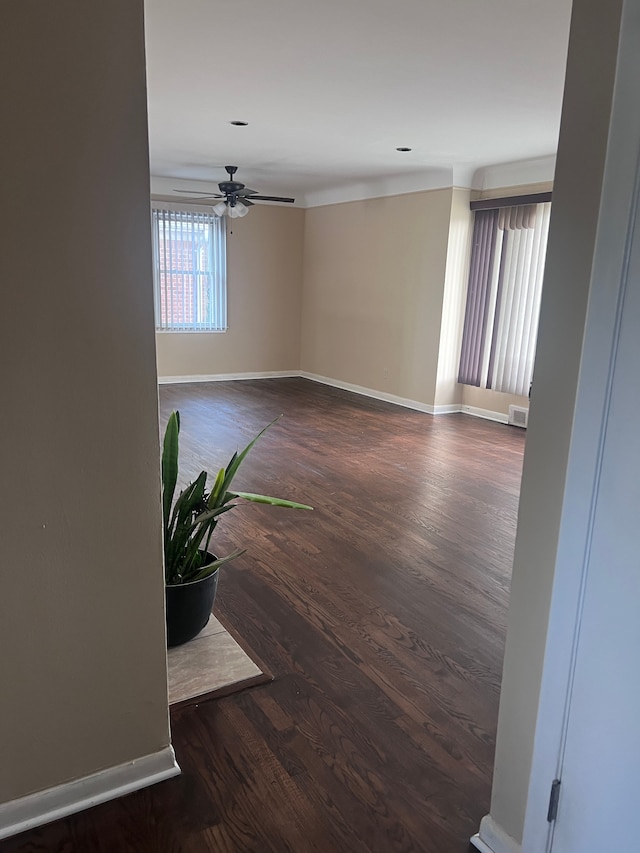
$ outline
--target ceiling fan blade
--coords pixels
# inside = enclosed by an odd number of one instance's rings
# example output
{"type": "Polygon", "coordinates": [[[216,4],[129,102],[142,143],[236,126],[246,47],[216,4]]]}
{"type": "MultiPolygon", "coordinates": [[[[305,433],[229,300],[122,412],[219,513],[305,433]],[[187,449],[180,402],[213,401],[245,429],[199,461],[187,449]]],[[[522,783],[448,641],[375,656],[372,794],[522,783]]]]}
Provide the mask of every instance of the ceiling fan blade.
{"type": "Polygon", "coordinates": [[[247,207],[251,206],[255,206],[253,202],[246,198],[239,198],[238,201],[241,204],[247,207]]]}
{"type": "Polygon", "coordinates": [[[252,198],[254,200],[259,200],[288,203],[294,203],[296,199],[285,197],[280,197],[261,195],[253,195],[252,198]]]}
{"type": "Polygon", "coordinates": [[[187,194],[191,196],[200,196],[205,199],[210,198],[221,198],[225,197],[221,194],[204,193],[197,191],[174,189],[173,192],[183,194],[187,194]]]}
{"type": "Polygon", "coordinates": [[[234,194],[239,197],[244,197],[250,195],[255,195],[258,191],[250,189],[246,187],[234,194]]]}

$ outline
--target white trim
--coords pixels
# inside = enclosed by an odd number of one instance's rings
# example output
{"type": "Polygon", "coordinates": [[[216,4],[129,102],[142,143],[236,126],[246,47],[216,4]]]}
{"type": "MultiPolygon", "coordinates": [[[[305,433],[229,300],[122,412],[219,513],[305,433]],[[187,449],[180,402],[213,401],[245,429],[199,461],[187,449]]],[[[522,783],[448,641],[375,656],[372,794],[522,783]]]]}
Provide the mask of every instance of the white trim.
{"type": "Polygon", "coordinates": [[[291,370],[289,371],[277,371],[249,372],[241,373],[185,375],[179,376],[158,376],[158,384],[175,384],[192,383],[259,379],[272,378],[286,378],[299,377],[303,374],[297,370],[291,370]]]}
{"type": "MultiPolygon", "coordinates": [[[[446,406],[441,406],[437,407],[418,401],[413,400],[351,383],[333,379],[319,375],[301,371],[300,376],[307,379],[354,393],[391,403],[429,414],[436,414],[449,413],[452,407],[446,406]]],[[[459,405],[453,409],[459,411],[459,405]]]]}
{"type": "Polygon", "coordinates": [[[508,424],[508,415],[501,413],[473,406],[466,405],[462,405],[459,410],[463,413],[504,424],[508,424]]]}
{"type": "Polygon", "coordinates": [[[127,794],[139,789],[178,775],[181,771],[176,761],[173,749],[170,745],[160,751],[98,772],[0,805],[0,839],[5,838],[127,794]]]}
{"type": "Polygon", "coordinates": [[[479,832],[470,839],[471,844],[481,853],[521,853],[521,845],[514,839],[510,836],[492,819],[490,815],[486,815],[481,822],[479,832]]]}
{"type": "Polygon", "coordinates": [[[475,835],[471,837],[470,842],[480,853],[493,853],[493,851],[480,839],[479,834],[475,834],[475,835]]]}
{"type": "Polygon", "coordinates": [[[507,424],[509,418],[504,414],[475,407],[456,404],[450,404],[433,406],[429,404],[359,385],[299,370],[279,371],[215,374],[206,375],[158,376],[159,385],[248,380],[271,378],[303,378],[329,386],[432,415],[463,413],[500,423],[507,424]]]}
{"type": "Polygon", "coordinates": [[[309,208],[358,201],[397,196],[405,194],[450,188],[453,186],[453,169],[449,167],[436,167],[403,175],[399,175],[380,177],[358,183],[349,183],[333,188],[310,191],[304,195],[304,207],[309,208]]]}
{"type": "Polygon", "coordinates": [[[448,414],[457,414],[461,413],[461,404],[447,404],[445,405],[437,405],[433,407],[433,414],[437,415],[448,414]]]}
{"type": "MultiPolygon", "coordinates": [[[[572,700],[572,683],[581,636],[583,599],[590,566],[589,560],[596,503],[608,499],[599,493],[600,468],[610,413],[610,399],[626,289],[629,285],[629,260],[640,199],[640,124],[636,108],[640,65],[638,17],[640,6],[637,1],[623,7],[619,33],[616,79],[610,115],[604,173],[595,238],[587,250],[594,251],[572,427],[551,599],[523,835],[524,850],[550,850],[554,830],[545,820],[551,779],[562,778],[565,746],[572,700]]],[[[634,408],[630,399],[620,400],[620,411],[630,414],[634,408]]],[[[580,829],[579,813],[570,811],[569,820],[575,819],[576,832],[580,829]]],[[[566,151],[563,176],[577,173],[569,167],[566,151]]],[[[627,322],[633,323],[636,318],[629,315],[627,322]]],[[[590,153],[590,162],[597,162],[590,153]]]]}
{"type": "Polygon", "coordinates": [[[362,386],[303,371],[295,371],[282,371],[218,374],[210,375],[158,376],[158,384],[174,384],[225,381],[271,378],[302,378],[348,391],[430,414],[443,414],[460,412],[460,405],[434,406],[362,386]]]}
{"type": "Polygon", "coordinates": [[[555,172],[556,154],[533,159],[490,165],[478,169],[473,176],[472,185],[473,189],[484,190],[533,184],[553,181],[555,172]]]}
{"type": "Polygon", "coordinates": [[[502,423],[507,424],[507,416],[501,413],[459,404],[432,405],[369,388],[302,371],[298,374],[303,378],[352,392],[426,413],[436,415],[463,413],[502,423]]]}
{"type": "MultiPolygon", "coordinates": [[[[308,208],[373,199],[454,187],[472,188],[482,190],[552,181],[555,169],[555,154],[533,159],[478,167],[458,165],[434,167],[400,175],[377,177],[362,182],[349,182],[338,187],[311,190],[307,192],[294,192],[297,201],[288,207],[308,208]]],[[[216,182],[192,179],[172,178],[150,175],[151,195],[159,201],[170,199],[181,205],[212,206],[213,201],[192,199],[186,201],[176,192],[176,188],[188,191],[217,193],[219,189],[216,182]]]]}

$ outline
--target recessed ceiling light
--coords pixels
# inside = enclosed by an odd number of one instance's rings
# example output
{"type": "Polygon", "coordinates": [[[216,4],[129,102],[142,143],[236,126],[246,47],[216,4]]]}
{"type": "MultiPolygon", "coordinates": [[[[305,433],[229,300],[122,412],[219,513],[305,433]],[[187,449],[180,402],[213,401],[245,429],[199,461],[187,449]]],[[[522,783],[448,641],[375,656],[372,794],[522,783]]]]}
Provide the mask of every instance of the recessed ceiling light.
{"type": "Polygon", "coordinates": [[[237,120],[233,120],[229,122],[229,123],[234,126],[248,126],[248,122],[246,121],[237,120]]]}
{"type": "Polygon", "coordinates": [[[412,151],[412,149],[408,147],[398,147],[397,146],[396,151],[401,152],[408,152],[412,151]]]}

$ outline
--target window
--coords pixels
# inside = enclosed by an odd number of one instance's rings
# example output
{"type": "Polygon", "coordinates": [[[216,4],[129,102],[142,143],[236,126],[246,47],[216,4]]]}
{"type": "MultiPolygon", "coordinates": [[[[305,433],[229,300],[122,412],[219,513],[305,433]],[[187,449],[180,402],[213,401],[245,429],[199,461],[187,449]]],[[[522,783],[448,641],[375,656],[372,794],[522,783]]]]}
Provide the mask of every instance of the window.
{"type": "Polygon", "coordinates": [[[223,219],[207,213],[202,213],[154,209],[152,217],[156,328],[160,330],[181,331],[224,331],[227,327],[226,289],[226,233],[223,219]]]}
{"type": "Polygon", "coordinates": [[[458,381],[465,384],[526,396],[532,380],[551,203],[549,194],[544,194],[542,202],[526,203],[536,196],[520,200],[514,198],[474,203],[486,209],[476,209],[467,298],[458,381]]]}

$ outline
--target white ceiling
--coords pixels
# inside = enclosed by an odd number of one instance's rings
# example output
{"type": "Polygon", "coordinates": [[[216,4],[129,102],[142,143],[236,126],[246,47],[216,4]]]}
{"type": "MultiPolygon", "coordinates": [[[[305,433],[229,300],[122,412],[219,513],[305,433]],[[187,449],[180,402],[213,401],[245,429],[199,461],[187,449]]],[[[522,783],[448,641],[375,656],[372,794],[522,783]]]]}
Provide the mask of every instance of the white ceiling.
{"type": "Polygon", "coordinates": [[[206,181],[210,187],[224,178],[224,164],[239,165],[238,179],[262,193],[292,195],[303,204],[449,185],[470,185],[472,175],[483,167],[532,160],[549,163],[556,150],[564,78],[571,0],[145,0],[151,167],[152,175],[172,179],[155,181],[156,191],[199,186],[192,181],[206,181]],[[249,127],[231,127],[231,120],[249,121],[249,127]],[[412,147],[411,153],[397,153],[397,146],[412,147]]]}

